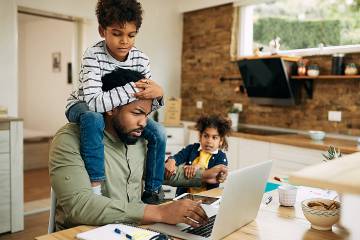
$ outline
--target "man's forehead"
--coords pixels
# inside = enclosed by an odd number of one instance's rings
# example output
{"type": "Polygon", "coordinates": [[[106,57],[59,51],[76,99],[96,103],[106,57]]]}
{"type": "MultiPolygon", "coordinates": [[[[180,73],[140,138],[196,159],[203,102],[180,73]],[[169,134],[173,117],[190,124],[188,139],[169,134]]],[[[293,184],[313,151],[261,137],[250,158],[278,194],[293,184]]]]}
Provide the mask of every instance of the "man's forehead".
{"type": "Polygon", "coordinates": [[[124,106],[125,107],[128,109],[135,109],[140,108],[146,112],[147,114],[151,112],[152,100],[136,100],[124,106]]]}

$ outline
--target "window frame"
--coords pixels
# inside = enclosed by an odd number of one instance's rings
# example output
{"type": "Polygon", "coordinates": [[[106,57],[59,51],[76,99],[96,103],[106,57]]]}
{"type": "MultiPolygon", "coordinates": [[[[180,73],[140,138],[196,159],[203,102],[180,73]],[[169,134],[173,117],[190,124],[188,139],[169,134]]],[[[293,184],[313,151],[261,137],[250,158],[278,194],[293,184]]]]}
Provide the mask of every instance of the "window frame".
{"type": "MultiPolygon", "coordinates": [[[[250,56],[253,55],[253,51],[252,47],[253,41],[253,20],[252,18],[253,10],[256,4],[266,3],[269,2],[273,2],[273,0],[239,0],[236,2],[234,2],[234,7],[239,7],[239,12],[238,19],[239,23],[237,49],[237,53],[238,57],[250,56]]],[[[360,52],[360,44],[354,44],[352,45],[348,45],[330,46],[319,48],[306,48],[302,49],[282,50],[278,51],[278,54],[285,55],[305,56],[322,55],[329,55],[337,53],[351,53],[360,52]]],[[[270,55],[270,52],[262,52],[263,55],[270,55]]]]}

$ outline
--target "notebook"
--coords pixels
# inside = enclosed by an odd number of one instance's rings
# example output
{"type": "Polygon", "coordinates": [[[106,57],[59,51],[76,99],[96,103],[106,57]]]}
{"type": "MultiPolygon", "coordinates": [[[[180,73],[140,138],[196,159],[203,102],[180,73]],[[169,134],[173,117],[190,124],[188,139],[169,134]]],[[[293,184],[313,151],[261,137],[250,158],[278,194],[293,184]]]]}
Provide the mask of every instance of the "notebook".
{"type": "Polygon", "coordinates": [[[76,238],[82,240],[97,240],[101,239],[112,240],[126,240],[130,239],[126,237],[126,234],[130,235],[132,240],[147,240],[159,234],[159,233],[150,230],[139,228],[132,226],[121,224],[109,224],[104,226],[93,229],[76,235],[76,238]],[[116,232],[115,229],[119,229],[116,232]]]}

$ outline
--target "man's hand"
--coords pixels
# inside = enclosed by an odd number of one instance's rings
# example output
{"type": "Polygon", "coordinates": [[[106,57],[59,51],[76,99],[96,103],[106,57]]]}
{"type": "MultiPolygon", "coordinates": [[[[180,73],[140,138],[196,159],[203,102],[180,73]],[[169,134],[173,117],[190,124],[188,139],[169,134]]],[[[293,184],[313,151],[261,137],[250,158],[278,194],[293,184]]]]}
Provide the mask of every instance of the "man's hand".
{"type": "Polygon", "coordinates": [[[194,227],[198,227],[208,222],[208,217],[205,212],[203,208],[201,207],[200,202],[196,202],[189,199],[184,199],[186,200],[181,200],[175,201],[169,204],[159,205],[159,211],[161,215],[161,222],[172,224],[185,223],[194,227]]]}
{"type": "Polygon", "coordinates": [[[194,177],[196,173],[196,172],[199,168],[198,166],[186,165],[184,167],[184,173],[186,178],[190,179],[194,177]]]}
{"type": "Polygon", "coordinates": [[[176,168],[176,161],[174,159],[170,159],[170,158],[166,161],[165,166],[165,178],[168,179],[173,175],[175,174],[176,168]]]}
{"type": "Polygon", "coordinates": [[[224,165],[217,165],[213,167],[204,171],[202,175],[202,182],[208,183],[211,184],[216,184],[221,183],[225,181],[228,174],[228,170],[226,166],[224,165]]]}
{"type": "Polygon", "coordinates": [[[135,83],[136,87],[143,90],[139,92],[134,94],[135,97],[139,99],[148,99],[161,98],[163,95],[163,91],[161,87],[155,82],[153,80],[147,79],[142,79],[135,83]]]}

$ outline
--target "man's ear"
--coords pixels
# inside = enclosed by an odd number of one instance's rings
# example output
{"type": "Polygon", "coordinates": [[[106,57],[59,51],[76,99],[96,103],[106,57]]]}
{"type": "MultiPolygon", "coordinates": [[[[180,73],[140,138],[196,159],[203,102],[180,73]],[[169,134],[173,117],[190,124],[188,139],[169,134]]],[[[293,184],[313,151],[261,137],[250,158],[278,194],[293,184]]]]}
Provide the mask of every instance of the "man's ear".
{"type": "Polygon", "coordinates": [[[98,31],[101,37],[104,38],[105,36],[105,30],[100,24],[98,27],[98,31]]]}

